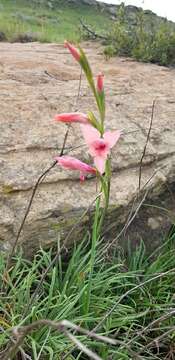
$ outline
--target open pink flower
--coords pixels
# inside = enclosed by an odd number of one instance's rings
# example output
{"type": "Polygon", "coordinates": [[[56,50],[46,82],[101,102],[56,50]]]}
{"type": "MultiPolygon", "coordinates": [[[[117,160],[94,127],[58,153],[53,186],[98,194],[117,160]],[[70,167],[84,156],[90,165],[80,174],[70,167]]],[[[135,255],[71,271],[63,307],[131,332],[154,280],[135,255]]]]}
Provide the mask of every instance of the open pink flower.
{"type": "Polygon", "coordinates": [[[121,135],[121,131],[118,130],[114,131],[106,131],[103,136],[101,138],[100,133],[96,129],[89,125],[81,125],[81,129],[86,142],[89,148],[89,152],[92,157],[94,158],[94,162],[96,167],[100,173],[101,174],[103,174],[105,169],[105,164],[107,157],[109,154],[111,149],[116,143],[119,139],[121,135]]]}
{"type": "Polygon", "coordinates": [[[81,58],[79,51],[71,44],[66,40],[64,43],[64,46],[69,49],[69,50],[72,55],[79,63],[80,60],[80,56],[81,58]]]}
{"type": "Polygon", "coordinates": [[[65,168],[71,170],[76,170],[80,171],[80,181],[84,181],[85,180],[85,176],[87,173],[96,174],[96,169],[93,167],[73,157],[69,156],[57,156],[59,157],[55,157],[55,159],[59,165],[63,168],[65,168]]]}
{"type": "Polygon", "coordinates": [[[72,122],[84,124],[89,124],[89,122],[88,118],[86,114],[82,113],[74,112],[76,113],[63,113],[55,115],[54,120],[67,123],[71,123],[72,122]]]}

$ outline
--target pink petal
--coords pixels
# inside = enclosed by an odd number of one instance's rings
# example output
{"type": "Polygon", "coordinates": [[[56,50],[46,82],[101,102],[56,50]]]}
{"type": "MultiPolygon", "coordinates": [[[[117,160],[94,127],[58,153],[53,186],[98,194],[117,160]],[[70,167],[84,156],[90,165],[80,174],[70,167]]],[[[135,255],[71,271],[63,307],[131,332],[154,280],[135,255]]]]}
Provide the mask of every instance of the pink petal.
{"type": "Polygon", "coordinates": [[[118,130],[111,132],[112,131],[108,131],[104,133],[104,139],[105,141],[108,145],[110,149],[114,146],[119,139],[121,135],[121,131],[119,130],[118,130]]]}
{"type": "Polygon", "coordinates": [[[55,115],[54,120],[67,123],[75,122],[78,123],[87,124],[89,123],[88,118],[86,115],[87,114],[81,113],[76,112],[74,113],[63,113],[55,115]]]}
{"type": "Polygon", "coordinates": [[[80,56],[81,58],[79,51],[71,44],[67,41],[65,41],[64,44],[64,46],[68,48],[73,57],[79,62],[80,60],[80,56]]]}
{"type": "Polygon", "coordinates": [[[82,173],[88,173],[95,174],[96,172],[95,168],[73,157],[69,156],[57,156],[59,157],[55,157],[55,159],[61,167],[72,170],[77,170],[81,172],[82,173]]]}
{"type": "Polygon", "coordinates": [[[97,169],[101,175],[104,173],[105,169],[105,165],[106,159],[102,157],[98,156],[97,155],[94,159],[94,162],[97,169]]]}
{"type": "Polygon", "coordinates": [[[96,129],[90,125],[80,125],[83,136],[88,146],[90,146],[94,141],[95,143],[95,141],[100,139],[100,134],[97,129],[96,129]]]}

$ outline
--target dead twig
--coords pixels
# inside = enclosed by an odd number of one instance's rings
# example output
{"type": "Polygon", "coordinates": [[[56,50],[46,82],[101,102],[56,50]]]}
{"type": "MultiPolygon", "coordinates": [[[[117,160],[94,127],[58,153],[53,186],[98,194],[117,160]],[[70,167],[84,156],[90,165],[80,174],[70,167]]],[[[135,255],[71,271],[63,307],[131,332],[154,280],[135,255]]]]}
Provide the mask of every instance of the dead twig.
{"type": "MultiPolygon", "coordinates": [[[[51,170],[57,163],[57,161],[54,161],[51,166],[47,169],[40,175],[33,188],[33,189],[28,205],[21,223],[14,242],[12,249],[8,257],[5,269],[3,276],[3,279],[1,291],[4,292],[5,282],[9,283],[8,282],[8,272],[11,262],[13,256],[19,240],[22,231],[25,224],[25,222],[30,211],[33,201],[35,195],[39,185],[40,185],[51,170]]],[[[63,156],[65,148],[70,128],[69,124],[68,127],[64,137],[63,143],[59,156],[63,156]]],[[[78,91],[74,106],[76,107],[80,94],[81,83],[82,77],[82,69],[81,69],[79,82],[78,91]]]]}
{"type": "MultiPolygon", "coordinates": [[[[129,345],[135,341],[141,336],[146,333],[146,332],[151,330],[153,326],[157,324],[157,323],[161,323],[166,320],[172,316],[174,316],[175,314],[175,309],[172,309],[172,310],[158,318],[153,321],[149,324],[134,337],[128,342],[127,341],[126,345],[129,345]]],[[[125,345],[124,343],[123,348],[125,345]]]]}
{"type": "Polygon", "coordinates": [[[8,272],[11,262],[13,256],[17,245],[23,228],[27,217],[31,208],[34,197],[38,187],[42,182],[46,176],[55,165],[56,165],[57,161],[54,161],[52,165],[41,174],[34,186],[33,189],[28,205],[21,223],[15,240],[11,251],[8,257],[7,261],[6,266],[3,277],[3,288],[6,281],[8,282],[8,272]]]}
{"type": "Polygon", "coordinates": [[[77,106],[80,95],[81,86],[82,80],[82,75],[83,71],[81,66],[80,70],[80,74],[79,83],[77,95],[74,106],[75,111],[79,111],[78,110],[77,106]]]}
{"type": "MultiPolygon", "coordinates": [[[[40,185],[51,170],[57,163],[57,161],[54,161],[51,166],[44,171],[39,177],[33,188],[33,190],[26,210],[22,221],[20,226],[14,243],[11,251],[8,257],[5,272],[4,277],[5,277],[7,272],[8,272],[11,261],[11,260],[13,256],[21,234],[23,228],[27,217],[30,211],[33,201],[35,195],[38,187],[40,185]]],[[[68,128],[65,134],[62,148],[60,152],[60,156],[62,156],[64,152],[65,145],[67,140],[69,129],[70,128],[68,128]]]]}
{"type": "Polygon", "coordinates": [[[121,296],[112,307],[105,315],[102,319],[93,330],[94,331],[95,331],[101,327],[102,325],[113,312],[116,308],[121,302],[121,301],[131,293],[136,290],[137,290],[145,285],[146,285],[151,282],[161,278],[167,275],[171,275],[170,274],[174,275],[175,273],[175,268],[172,269],[167,271],[159,274],[137,285],[130,289],[121,296]]]}
{"type": "Polygon", "coordinates": [[[97,360],[103,360],[97,354],[93,352],[80,342],[68,329],[75,330],[80,333],[87,336],[106,343],[112,345],[117,345],[115,340],[105,336],[99,335],[93,332],[94,331],[89,331],[79,326],[74,324],[69,321],[65,320],[58,322],[50,320],[41,319],[41,320],[36,321],[31,324],[24,326],[17,326],[11,329],[12,332],[16,340],[6,352],[3,356],[3,360],[13,359],[17,352],[19,348],[23,343],[26,336],[32,332],[44,326],[48,326],[55,330],[65,334],[77,347],[92,359],[97,360]]]}
{"type": "MultiPolygon", "coordinates": [[[[20,345],[19,349],[21,356],[22,360],[32,360],[32,358],[25,352],[21,346],[20,345]]],[[[11,343],[15,344],[15,341],[13,337],[9,335],[7,331],[1,326],[0,327],[0,332],[6,333],[6,334],[11,342],[11,343]]],[[[0,360],[3,360],[4,359],[4,355],[8,350],[9,352],[10,347],[9,345],[6,349],[0,352],[0,360]]]]}
{"type": "Polygon", "coordinates": [[[147,147],[149,140],[152,127],[154,115],[154,112],[156,100],[155,98],[153,101],[152,107],[151,118],[149,127],[146,139],[146,141],[143,151],[140,162],[139,169],[139,184],[138,186],[140,191],[141,186],[142,170],[143,162],[146,152],[147,147]]]}
{"type": "Polygon", "coordinates": [[[169,335],[174,331],[175,331],[175,326],[172,327],[167,331],[162,334],[154,339],[146,345],[143,347],[142,348],[139,352],[138,355],[139,355],[145,350],[149,348],[153,345],[158,344],[163,339],[169,335]]]}
{"type": "Polygon", "coordinates": [[[83,19],[79,19],[81,25],[84,30],[94,38],[92,39],[96,39],[98,38],[104,40],[108,40],[108,37],[101,35],[97,33],[87,26],[82,20],[83,19]]]}
{"type": "MultiPolygon", "coordinates": [[[[148,180],[146,181],[141,190],[138,190],[132,204],[132,206],[125,224],[117,236],[108,244],[104,247],[103,253],[108,251],[116,242],[126,231],[131,224],[134,220],[144,202],[148,194],[149,190],[149,189],[146,190],[141,201],[140,201],[135,210],[133,214],[133,212],[136,202],[139,193],[144,190],[149,183],[156,174],[161,168],[162,170],[163,166],[155,170],[148,180]]],[[[107,231],[109,231],[109,227],[108,229],[107,231]]],[[[106,231],[104,232],[106,233],[106,231]]]]}

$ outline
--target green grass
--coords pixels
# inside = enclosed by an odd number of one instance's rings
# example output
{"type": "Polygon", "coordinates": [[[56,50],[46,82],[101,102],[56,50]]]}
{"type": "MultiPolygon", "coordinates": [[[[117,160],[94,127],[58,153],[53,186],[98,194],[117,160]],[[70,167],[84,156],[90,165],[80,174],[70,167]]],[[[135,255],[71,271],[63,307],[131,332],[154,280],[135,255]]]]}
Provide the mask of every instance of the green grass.
{"type": "MultiPolygon", "coordinates": [[[[77,338],[86,346],[97,353],[104,360],[112,359],[121,360],[134,358],[132,352],[137,353],[141,352],[142,359],[164,359],[173,350],[175,334],[175,317],[171,316],[150,326],[153,321],[167,314],[174,308],[174,300],[175,284],[174,280],[175,264],[174,248],[175,235],[172,235],[160,250],[156,252],[150,259],[146,257],[143,242],[133,255],[128,258],[120,255],[118,251],[111,258],[104,261],[103,246],[99,243],[97,247],[97,253],[92,281],[90,305],[88,315],[86,311],[86,300],[89,278],[91,252],[87,236],[78,246],[74,248],[67,259],[60,259],[50,270],[30,309],[25,313],[33,293],[41,278],[42,273],[49,264],[54,255],[54,248],[48,251],[40,250],[32,261],[24,260],[21,254],[14,258],[14,264],[10,271],[6,295],[1,296],[0,303],[0,352],[4,349],[8,343],[11,327],[18,325],[26,325],[43,318],[58,321],[66,319],[89,330],[93,329],[104,317],[107,312],[117,303],[111,314],[102,324],[97,331],[97,333],[113,337],[122,343],[116,346],[106,345],[98,341],[76,334],[77,338]],[[149,343],[160,335],[164,336],[161,341],[154,344],[150,347],[146,348],[149,343]],[[165,334],[167,330],[171,331],[170,335],[165,334]]],[[[25,342],[22,347],[25,352],[30,355],[33,360],[41,359],[54,360],[62,359],[69,353],[68,360],[87,359],[66,336],[50,329],[45,326],[33,332],[25,338],[25,342]]],[[[4,274],[5,260],[1,253],[0,262],[0,274],[4,274]]]]}
{"type": "Polygon", "coordinates": [[[108,13],[101,13],[92,7],[84,4],[78,6],[73,4],[67,6],[64,1],[60,1],[60,4],[51,9],[46,6],[36,4],[31,1],[23,0],[0,0],[0,31],[5,32],[8,40],[11,41],[21,33],[37,33],[39,41],[48,42],[62,42],[66,39],[74,41],[79,41],[81,37],[81,33],[79,27],[80,26],[79,19],[81,18],[101,33],[102,33],[109,29],[111,22],[108,13]]]}

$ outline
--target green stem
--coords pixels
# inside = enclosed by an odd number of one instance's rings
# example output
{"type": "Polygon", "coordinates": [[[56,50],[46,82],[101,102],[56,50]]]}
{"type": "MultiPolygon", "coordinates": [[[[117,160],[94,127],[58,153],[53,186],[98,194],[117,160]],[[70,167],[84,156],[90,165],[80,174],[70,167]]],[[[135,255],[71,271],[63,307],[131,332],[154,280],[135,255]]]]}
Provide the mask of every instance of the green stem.
{"type": "Polygon", "coordinates": [[[101,189],[104,195],[105,201],[105,206],[101,214],[100,203],[101,198],[99,197],[96,201],[95,216],[93,225],[92,236],[91,252],[90,265],[89,279],[87,292],[86,313],[87,315],[89,312],[90,303],[92,288],[92,283],[94,270],[96,254],[96,249],[97,245],[100,235],[103,224],[108,207],[109,203],[110,185],[111,172],[110,163],[110,159],[107,159],[106,164],[106,170],[104,178],[105,179],[101,178],[101,189]]]}
{"type": "Polygon", "coordinates": [[[111,172],[111,168],[110,159],[107,159],[106,163],[105,172],[104,178],[101,178],[102,188],[102,190],[104,194],[105,201],[105,205],[102,211],[102,213],[98,226],[98,233],[100,234],[102,226],[103,226],[104,221],[108,208],[109,204],[110,188],[111,172]]]}
{"type": "Polygon", "coordinates": [[[98,225],[100,213],[100,196],[96,201],[95,216],[93,225],[92,238],[91,251],[90,266],[89,279],[88,284],[87,295],[86,310],[86,314],[90,313],[89,312],[90,302],[92,287],[92,281],[94,269],[96,253],[96,247],[99,236],[98,227],[99,229],[98,225]]]}

